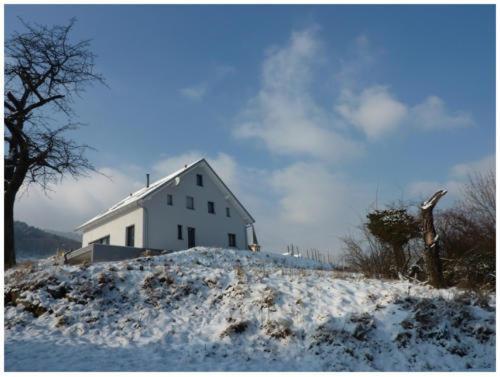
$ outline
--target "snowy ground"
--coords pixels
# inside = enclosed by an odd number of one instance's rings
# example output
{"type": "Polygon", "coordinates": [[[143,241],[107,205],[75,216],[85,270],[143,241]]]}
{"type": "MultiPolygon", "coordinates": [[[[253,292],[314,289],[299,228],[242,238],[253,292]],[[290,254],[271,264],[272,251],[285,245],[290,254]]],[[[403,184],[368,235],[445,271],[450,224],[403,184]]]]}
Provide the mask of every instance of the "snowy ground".
{"type": "Polygon", "coordinates": [[[87,266],[54,266],[50,259],[8,271],[5,280],[5,367],[7,371],[102,371],[119,370],[142,371],[201,370],[319,370],[352,371],[495,370],[495,297],[480,300],[455,290],[436,290],[406,282],[373,280],[329,270],[315,262],[263,252],[254,254],[244,251],[197,248],[168,255],[87,266]]]}

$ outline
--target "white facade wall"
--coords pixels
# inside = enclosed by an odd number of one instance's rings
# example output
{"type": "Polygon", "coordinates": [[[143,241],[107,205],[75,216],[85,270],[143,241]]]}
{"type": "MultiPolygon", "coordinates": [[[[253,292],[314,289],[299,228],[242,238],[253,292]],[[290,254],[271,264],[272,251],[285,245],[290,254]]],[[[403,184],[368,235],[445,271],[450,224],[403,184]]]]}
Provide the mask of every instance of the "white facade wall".
{"type": "Polygon", "coordinates": [[[236,248],[246,249],[248,244],[246,226],[245,222],[235,207],[224,198],[224,194],[211,179],[207,171],[202,166],[198,166],[181,176],[179,185],[172,182],[146,198],[143,205],[146,209],[145,214],[148,223],[147,228],[147,247],[169,250],[182,250],[188,248],[188,240],[187,227],[195,228],[196,246],[228,247],[228,233],[236,234],[236,248]],[[186,196],[192,196],[194,200],[194,210],[186,209],[186,196]],[[208,201],[215,202],[215,214],[208,213],[208,201]],[[201,174],[203,178],[203,187],[197,186],[196,181],[196,174],[201,174]],[[179,240],[177,236],[177,225],[182,225],[183,239],[179,240]],[[167,205],[167,194],[171,194],[173,198],[173,206],[167,205]],[[226,207],[230,208],[231,217],[226,217],[226,207]]]}
{"type": "Polygon", "coordinates": [[[126,244],[126,228],[131,225],[135,225],[134,246],[137,247],[143,247],[143,208],[137,208],[132,211],[110,220],[103,224],[89,230],[84,231],[82,241],[82,247],[83,247],[94,241],[110,235],[110,245],[125,246],[126,244]]]}

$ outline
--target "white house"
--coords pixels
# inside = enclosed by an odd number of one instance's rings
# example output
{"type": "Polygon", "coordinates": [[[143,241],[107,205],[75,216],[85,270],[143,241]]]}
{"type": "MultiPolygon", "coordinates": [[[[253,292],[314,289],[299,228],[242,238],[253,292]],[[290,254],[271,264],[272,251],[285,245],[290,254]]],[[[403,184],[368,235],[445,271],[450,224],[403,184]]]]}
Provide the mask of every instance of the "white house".
{"type": "Polygon", "coordinates": [[[79,226],[76,230],[83,232],[82,247],[93,244],[101,244],[130,247],[173,251],[198,246],[232,247],[245,249],[249,246],[248,233],[255,237],[253,229],[254,219],[211,167],[205,159],[201,159],[149,185],[149,176],[145,187],[131,194],[104,212],[79,226]]]}

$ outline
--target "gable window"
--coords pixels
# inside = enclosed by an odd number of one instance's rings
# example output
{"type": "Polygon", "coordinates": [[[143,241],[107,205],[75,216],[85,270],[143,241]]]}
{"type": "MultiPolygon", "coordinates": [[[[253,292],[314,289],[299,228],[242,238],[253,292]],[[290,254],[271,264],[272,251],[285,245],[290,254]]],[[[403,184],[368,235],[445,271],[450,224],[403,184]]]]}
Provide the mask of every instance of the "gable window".
{"type": "Polygon", "coordinates": [[[181,240],[183,239],[183,232],[182,225],[177,225],[177,237],[180,241],[181,240]]]}
{"type": "Polygon", "coordinates": [[[194,198],[190,196],[186,196],[186,208],[194,210],[194,198]]]}
{"type": "Polygon", "coordinates": [[[197,185],[202,187],[203,185],[203,176],[201,174],[197,174],[196,177],[196,179],[197,185]]]}
{"type": "Polygon", "coordinates": [[[228,236],[228,246],[231,247],[236,247],[236,235],[231,233],[229,233],[228,236]]]}
{"type": "Polygon", "coordinates": [[[230,208],[228,207],[226,207],[226,217],[231,217],[230,210],[230,208]]]}
{"type": "Polygon", "coordinates": [[[215,214],[215,206],[214,202],[208,201],[208,213],[213,214],[215,214]]]}
{"type": "Polygon", "coordinates": [[[173,196],[171,194],[167,194],[167,205],[172,206],[173,204],[173,196]]]}
{"type": "Polygon", "coordinates": [[[133,225],[126,227],[126,246],[133,247],[134,247],[135,239],[135,226],[133,225]]]}

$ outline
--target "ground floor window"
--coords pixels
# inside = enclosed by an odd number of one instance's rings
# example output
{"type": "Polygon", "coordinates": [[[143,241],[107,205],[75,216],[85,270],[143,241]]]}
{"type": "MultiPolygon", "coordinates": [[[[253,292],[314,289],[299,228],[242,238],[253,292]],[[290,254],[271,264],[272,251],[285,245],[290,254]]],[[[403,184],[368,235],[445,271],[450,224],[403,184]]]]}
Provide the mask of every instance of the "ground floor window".
{"type": "Polygon", "coordinates": [[[180,241],[181,240],[183,239],[183,232],[182,225],[177,225],[177,237],[180,241]]]}
{"type": "Polygon", "coordinates": [[[228,236],[228,246],[231,247],[236,247],[236,235],[231,233],[229,233],[228,236]]]}
{"type": "Polygon", "coordinates": [[[126,246],[133,247],[135,246],[135,226],[133,225],[126,227],[126,246]]]}
{"type": "Polygon", "coordinates": [[[110,236],[108,235],[106,236],[91,242],[88,244],[98,244],[109,245],[110,243],[110,236]]]}

